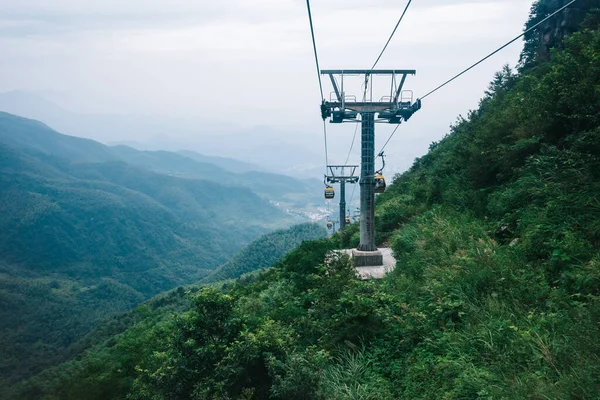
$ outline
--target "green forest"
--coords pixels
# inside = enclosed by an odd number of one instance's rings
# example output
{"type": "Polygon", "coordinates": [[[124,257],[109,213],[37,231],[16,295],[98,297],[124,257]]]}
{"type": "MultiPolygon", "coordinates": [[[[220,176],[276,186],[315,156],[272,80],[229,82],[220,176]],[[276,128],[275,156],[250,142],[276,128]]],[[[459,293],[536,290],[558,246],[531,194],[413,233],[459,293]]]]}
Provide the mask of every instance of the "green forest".
{"type": "MultiPolygon", "coordinates": [[[[2,305],[0,316],[4,329],[0,337],[0,347],[7,349],[2,355],[2,367],[0,371],[6,388],[57,363],[75,357],[92,344],[100,342],[136,323],[145,315],[137,310],[121,314],[146,300],[148,296],[126,284],[120,283],[113,276],[96,279],[91,277],[86,281],[58,277],[60,275],[25,274],[17,268],[3,268],[0,278],[0,290],[2,305]]],[[[313,224],[301,224],[285,230],[277,230],[263,236],[244,247],[237,256],[210,273],[205,280],[209,281],[215,274],[223,279],[237,277],[244,273],[270,266],[303,241],[326,237],[326,232],[323,227],[313,224]],[[263,249],[264,256],[251,259],[247,258],[249,249],[256,249],[262,245],[269,245],[263,249]]],[[[180,302],[176,305],[181,309],[184,287],[180,286],[176,290],[152,299],[145,307],[158,307],[167,302],[170,307],[173,296],[180,302]]]]}
{"type": "MultiPolygon", "coordinates": [[[[291,185],[296,179],[266,173],[250,179],[243,178],[248,171],[238,174],[225,172],[219,167],[170,152],[142,152],[130,148],[127,155],[94,141],[60,134],[39,122],[0,112],[0,321],[0,398],[5,388],[73,357],[81,351],[83,338],[109,318],[129,310],[159,293],[196,282],[208,276],[248,244],[277,229],[290,226],[303,220],[274,205],[266,196],[250,189],[259,184],[265,187],[274,176],[282,184],[291,185]],[[219,172],[231,180],[221,183],[208,175],[219,172]],[[135,163],[135,157],[151,161],[135,163]]],[[[268,236],[278,251],[259,261],[268,263],[255,268],[270,266],[302,240],[324,237],[323,230],[309,224],[292,231],[280,230],[268,236]],[[277,241],[277,235],[283,235],[290,245],[277,241]]],[[[302,191],[309,190],[303,186],[296,195],[302,201],[302,191]]]]}
{"type": "MultiPolygon", "coordinates": [[[[528,35],[518,70],[507,67],[496,74],[478,108],[459,118],[442,140],[431,144],[429,152],[415,161],[409,171],[395,177],[393,184],[376,201],[377,242],[390,244],[398,261],[396,269],[381,280],[360,281],[348,258],[340,257],[325,265],[325,256],[333,250],[356,245],[358,229],[356,223],[330,238],[303,243],[272,267],[226,284],[194,285],[163,294],[120,316],[91,333],[80,356],[41,373],[14,387],[10,397],[18,399],[407,399],[598,399],[600,393],[600,130],[600,3],[580,2],[576,12],[528,35]]],[[[212,280],[229,278],[273,263],[277,258],[258,253],[251,246],[215,272],[212,280]]],[[[528,27],[558,7],[559,1],[541,0],[534,4],[528,27]]],[[[276,238],[264,237],[264,241],[282,252],[287,250],[276,238]]]]}
{"type": "Polygon", "coordinates": [[[313,240],[323,238],[327,236],[327,232],[324,227],[309,223],[296,225],[289,229],[275,231],[264,235],[243,248],[238,254],[221,266],[212,272],[205,278],[200,281],[203,283],[208,283],[225,281],[229,279],[233,279],[258,270],[262,268],[267,268],[273,266],[289,252],[294,249],[306,240],[313,240]]]}

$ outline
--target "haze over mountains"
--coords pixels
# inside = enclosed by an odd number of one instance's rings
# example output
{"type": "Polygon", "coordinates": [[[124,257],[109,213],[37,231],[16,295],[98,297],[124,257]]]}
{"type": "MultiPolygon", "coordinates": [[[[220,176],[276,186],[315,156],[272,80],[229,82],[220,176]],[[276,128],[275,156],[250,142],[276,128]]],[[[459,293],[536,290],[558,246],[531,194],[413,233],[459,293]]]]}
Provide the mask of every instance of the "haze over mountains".
{"type": "MultiPolygon", "coordinates": [[[[297,144],[290,146],[299,135],[292,133],[285,133],[286,141],[280,138],[285,134],[266,127],[258,127],[250,129],[242,129],[233,123],[191,119],[181,119],[150,115],[83,114],[69,111],[36,94],[22,91],[0,92],[0,110],[25,117],[40,120],[60,132],[70,135],[93,139],[106,144],[124,144],[143,150],[166,150],[171,151],[192,150],[215,157],[228,157],[248,162],[253,170],[266,170],[286,173],[303,179],[322,175],[322,156],[297,144]]],[[[232,121],[236,120],[232,110],[232,121]]],[[[211,162],[219,161],[213,158],[211,162]]]]}

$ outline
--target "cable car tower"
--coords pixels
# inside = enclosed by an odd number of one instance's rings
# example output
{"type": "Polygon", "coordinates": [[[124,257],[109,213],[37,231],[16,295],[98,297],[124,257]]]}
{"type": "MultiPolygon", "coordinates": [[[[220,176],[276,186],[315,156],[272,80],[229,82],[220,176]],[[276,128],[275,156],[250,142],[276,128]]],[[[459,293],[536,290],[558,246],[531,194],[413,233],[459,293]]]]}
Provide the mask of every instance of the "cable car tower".
{"type": "Polygon", "coordinates": [[[329,101],[323,100],[321,107],[321,113],[323,120],[330,118],[330,123],[358,122],[357,118],[360,114],[361,132],[361,159],[360,192],[360,243],[357,249],[353,250],[356,267],[383,265],[382,253],[375,246],[374,231],[375,170],[375,122],[382,123],[399,124],[403,121],[407,121],[413,114],[421,108],[421,102],[418,98],[414,103],[412,91],[403,89],[407,76],[416,74],[415,70],[372,70],[321,70],[319,74],[329,76],[333,89],[329,101]],[[351,75],[364,77],[364,93],[361,101],[357,101],[356,95],[347,95],[344,86],[344,77],[351,75]],[[389,96],[384,96],[376,100],[373,99],[373,85],[369,84],[374,76],[391,77],[389,96]]]}
{"type": "Polygon", "coordinates": [[[339,222],[341,231],[347,224],[346,215],[345,186],[346,183],[355,184],[359,181],[359,177],[355,175],[356,170],[359,166],[355,165],[328,165],[329,175],[326,176],[326,181],[331,184],[338,183],[340,184],[339,222]]]}

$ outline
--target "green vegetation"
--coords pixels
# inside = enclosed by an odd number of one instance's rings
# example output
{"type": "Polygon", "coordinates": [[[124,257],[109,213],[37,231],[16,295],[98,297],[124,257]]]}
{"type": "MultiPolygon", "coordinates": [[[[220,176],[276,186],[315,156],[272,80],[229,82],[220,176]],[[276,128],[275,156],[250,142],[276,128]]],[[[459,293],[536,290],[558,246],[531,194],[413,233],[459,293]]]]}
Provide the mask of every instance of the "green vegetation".
{"type": "Polygon", "coordinates": [[[314,240],[327,237],[327,231],[321,226],[314,224],[300,224],[286,230],[278,230],[263,236],[246,246],[234,257],[214,271],[200,282],[205,283],[217,282],[239,277],[250,272],[263,268],[270,267],[275,264],[289,252],[294,249],[304,241],[309,240],[314,240]]]}
{"type": "Polygon", "coordinates": [[[0,112],[0,143],[13,149],[26,150],[30,153],[59,157],[63,159],[75,162],[105,162],[118,160],[108,147],[92,140],[63,135],[59,134],[41,122],[15,116],[4,112],[0,112]]]}
{"type": "Polygon", "coordinates": [[[600,32],[595,27],[572,34],[552,56],[529,59],[530,67],[518,74],[507,68],[497,74],[479,108],[457,122],[450,133],[402,175],[378,198],[376,221],[379,241],[390,243],[399,261],[396,270],[381,281],[359,281],[346,256],[324,265],[326,253],[355,241],[356,225],[329,239],[304,243],[270,269],[232,287],[180,290],[162,298],[161,306],[140,305],[130,327],[89,347],[83,356],[46,371],[17,387],[11,397],[25,399],[416,399],[597,399],[600,395],[600,112],[600,32]]]}
{"type": "Polygon", "coordinates": [[[145,300],[163,291],[200,280],[226,261],[249,242],[270,230],[291,224],[294,219],[246,188],[223,186],[211,181],[177,178],[134,167],[117,160],[107,147],[93,141],[60,135],[40,123],[0,112],[0,317],[3,323],[0,338],[0,386],[18,381],[72,356],[74,343],[107,317],[130,309],[145,300]]]}
{"type": "Polygon", "coordinates": [[[301,181],[285,175],[246,170],[239,173],[230,172],[224,166],[230,165],[235,169],[239,169],[239,163],[234,160],[221,159],[218,166],[206,161],[214,158],[203,157],[196,153],[187,151],[177,153],[165,151],[141,151],[125,146],[116,146],[109,148],[117,158],[129,164],[165,174],[186,178],[209,180],[223,185],[246,188],[263,197],[281,205],[298,210],[312,211],[322,204],[320,193],[323,184],[317,180],[309,181],[301,181]]]}
{"type": "Polygon", "coordinates": [[[262,172],[252,170],[253,165],[232,159],[206,156],[190,151],[173,152],[165,151],[142,151],[126,146],[106,146],[92,140],[59,134],[40,122],[17,117],[13,115],[0,112],[0,143],[21,151],[55,157],[77,163],[125,162],[129,165],[176,177],[207,180],[231,187],[247,188],[262,197],[293,209],[301,211],[312,211],[323,203],[319,195],[322,184],[317,180],[299,180],[285,175],[262,172]]]}

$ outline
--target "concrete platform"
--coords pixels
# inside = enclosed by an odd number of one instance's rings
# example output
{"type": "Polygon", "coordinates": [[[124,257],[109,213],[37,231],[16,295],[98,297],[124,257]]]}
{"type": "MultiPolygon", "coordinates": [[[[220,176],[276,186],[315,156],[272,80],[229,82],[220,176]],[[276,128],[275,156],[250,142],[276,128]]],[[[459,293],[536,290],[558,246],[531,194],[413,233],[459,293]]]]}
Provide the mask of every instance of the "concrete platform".
{"type": "MultiPolygon", "coordinates": [[[[359,277],[364,280],[369,279],[381,279],[388,273],[394,269],[396,265],[396,260],[393,256],[391,248],[379,248],[378,251],[381,252],[382,258],[382,265],[373,266],[365,267],[355,267],[356,270],[359,277]]],[[[336,250],[336,252],[344,253],[350,256],[351,259],[353,259],[355,249],[336,250]]]]}

